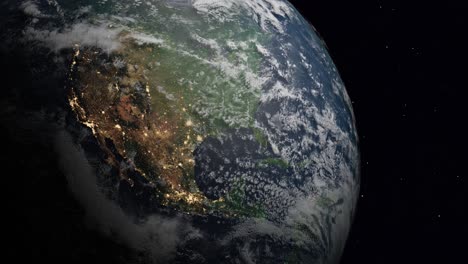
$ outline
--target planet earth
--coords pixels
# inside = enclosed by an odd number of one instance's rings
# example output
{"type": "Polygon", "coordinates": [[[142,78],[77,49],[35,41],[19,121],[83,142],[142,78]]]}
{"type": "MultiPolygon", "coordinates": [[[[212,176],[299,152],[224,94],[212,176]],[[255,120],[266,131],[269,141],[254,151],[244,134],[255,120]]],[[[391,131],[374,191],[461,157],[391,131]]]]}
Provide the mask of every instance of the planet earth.
{"type": "MultiPolygon", "coordinates": [[[[48,95],[36,98],[54,105],[53,110],[43,107],[37,111],[39,118],[48,119],[53,111],[56,132],[51,143],[60,155],[60,163],[70,191],[79,202],[98,231],[135,253],[134,263],[338,263],[352,223],[359,191],[360,163],[357,133],[351,103],[344,85],[323,41],[315,30],[288,1],[278,0],[29,0],[25,1],[6,1],[1,8],[16,22],[14,30],[5,19],[1,25],[11,29],[10,34],[3,34],[5,45],[19,45],[24,48],[33,82],[28,85],[48,95]]],[[[23,104],[37,103],[33,99],[23,104]]]]}

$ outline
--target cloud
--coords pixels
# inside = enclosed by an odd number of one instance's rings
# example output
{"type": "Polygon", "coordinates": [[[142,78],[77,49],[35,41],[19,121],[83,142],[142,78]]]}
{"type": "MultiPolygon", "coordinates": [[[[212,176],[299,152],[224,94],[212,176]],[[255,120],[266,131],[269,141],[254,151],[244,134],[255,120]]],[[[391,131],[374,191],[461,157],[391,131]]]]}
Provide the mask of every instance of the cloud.
{"type": "Polygon", "coordinates": [[[20,7],[24,13],[28,15],[33,17],[40,18],[48,17],[48,15],[43,14],[39,9],[39,8],[36,2],[32,1],[25,1],[27,2],[23,2],[20,7]]]}
{"type": "Polygon", "coordinates": [[[139,252],[144,252],[150,256],[154,263],[164,263],[170,259],[174,254],[178,245],[184,242],[184,238],[190,237],[199,236],[199,232],[186,222],[179,218],[167,218],[156,215],[150,216],[143,224],[136,224],[128,217],[116,203],[106,198],[97,185],[96,176],[93,169],[87,160],[83,151],[74,144],[70,135],[63,130],[58,132],[56,137],[55,148],[58,153],[60,158],[59,162],[66,176],[71,191],[84,208],[86,210],[87,216],[99,231],[109,236],[113,235],[120,242],[139,252]]]}
{"type": "Polygon", "coordinates": [[[133,33],[130,37],[135,40],[136,43],[140,45],[145,44],[153,44],[160,45],[164,43],[164,42],[162,39],[149,35],[142,33],[133,33]]]}
{"type": "Polygon", "coordinates": [[[61,29],[38,29],[32,26],[28,26],[24,31],[24,40],[29,41],[38,41],[49,48],[54,52],[58,52],[63,49],[72,48],[76,45],[83,46],[90,46],[100,48],[108,54],[121,48],[123,40],[129,39],[140,45],[147,44],[161,45],[165,42],[161,39],[141,32],[134,32],[124,26],[118,26],[110,27],[104,22],[98,25],[91,24],[86,22],[80,22],[61,29]],[[120,34],[124,31],[129,34],[120,34]]]}
{"type": "Polygon", "coordinates": [[[117,50],[121,45],[119,39],[119,35],[123,29],[121,28],[111,28],[104,24],[95,25],[84,22],[80,22],[64,29],[55,29],[51,30],[43,29],[37,29],[30,26],[24,30],[24,38],[28,41],[39,41],[41,42],[54,51],[57,52],[65,48],[70,48],[77,44],[81,46],[92,46],[97,47],[108,53],[117,50]]]}
{"type": "Polygon", "coordinates": [[[208,14],[222,21],[231,20],[233,15],[237,15],[241,12],[247,12],[246,14],[252,17],[264,30],[268,31],[270,26],[282,33],[285,31],[282,20],[277,17],[279,16],[286,18],[291,18],[296,17],[294,11],[286,1],[272,0],[226,0],[222,1],[216,0],[193,0],[192,5],[198,12],[208,14]]]}

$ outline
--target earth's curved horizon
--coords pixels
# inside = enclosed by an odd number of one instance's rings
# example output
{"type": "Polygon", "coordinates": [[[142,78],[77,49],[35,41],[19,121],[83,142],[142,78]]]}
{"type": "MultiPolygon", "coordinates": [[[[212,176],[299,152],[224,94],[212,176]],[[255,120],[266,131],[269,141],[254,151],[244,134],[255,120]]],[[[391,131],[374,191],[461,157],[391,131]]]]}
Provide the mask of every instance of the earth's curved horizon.
{"type": "Polygon", "coordinates": [[[19,41],[26,52],[23,56],[30,60],[32,88],[42,89],[53,107],[38,109],[32,115],[41,120],[53,117],[53,144],[70,189],[98,230],[110,238],[123,244],[135,253],[134,262],[141,263],[338,263],[354,217],[360,184],[360,162],[358,140],[352,106],[342,80],[323,42],[312,27],[289,2],[281,0],[164,0],[136,1],[93,0],[59,1],[27,0],[5,4],[22,24],[4,43],[19,41]],[[61,89],[51,89],[53,83],[61,89]]]}

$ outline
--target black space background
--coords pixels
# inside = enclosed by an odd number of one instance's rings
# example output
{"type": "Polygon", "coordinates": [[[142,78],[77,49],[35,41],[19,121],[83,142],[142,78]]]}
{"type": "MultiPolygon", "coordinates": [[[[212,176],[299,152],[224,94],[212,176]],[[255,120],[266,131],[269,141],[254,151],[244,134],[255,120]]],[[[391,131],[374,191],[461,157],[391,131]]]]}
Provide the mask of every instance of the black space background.
{"type": "Polygon", "coordinates": [[[468,3],[451,1],[313,1],[293,0],[291,1],[314,26],[324,39],[331,55],[341,74],[353,103],[361,145],[362,163],[362,178],[361,193],[357,213],[342,261],[343,264],[354,263],[468,263],[468,175],[465,165],[467,161],[466,137],[467,133],[467,99],[466,95],[468,71],[467,41],[468,33],[468,3]]]}
{"type": "MultiPolygon", "coordinates": [[[[468,198],[467,149],[467,97],[463,95],[468,88],[468,10],[462,1],[380,1],[290,0],[319,32],[327,44],[331,55],[341,74],[353,103],[360,138],[362,159],[362,178],[361,193],[357,212],[341,263],[468,263],[468,198]]],[[[1,208],[2,217],[7,223],[1,225],[2,240],[6,242],[3,248],[14,263],[25,261],[57,263],[100,263],[131,262],[124,249],[88,229],[83,222],[84,212],[67,190],[65,179],[57,166],[52,147],[46,142],[36,139],[35,131],[26,131],[15,124],[15,111],[1,105],[0,120],[2,178],[1,193],[7,196],[1,208]],[[114,260],[116,250],[124,256],[114,260]]],[[[29,64],[17,58],[23,54],[4,52],[0,44],[2,75],[2,97],[0,103],[13,100],[26,104],[15,93],[15,87],[28,87],[29,81],[24,75],[29,64]]],[[[43,99],[38,91],[36,102],[43,99]]]]}

